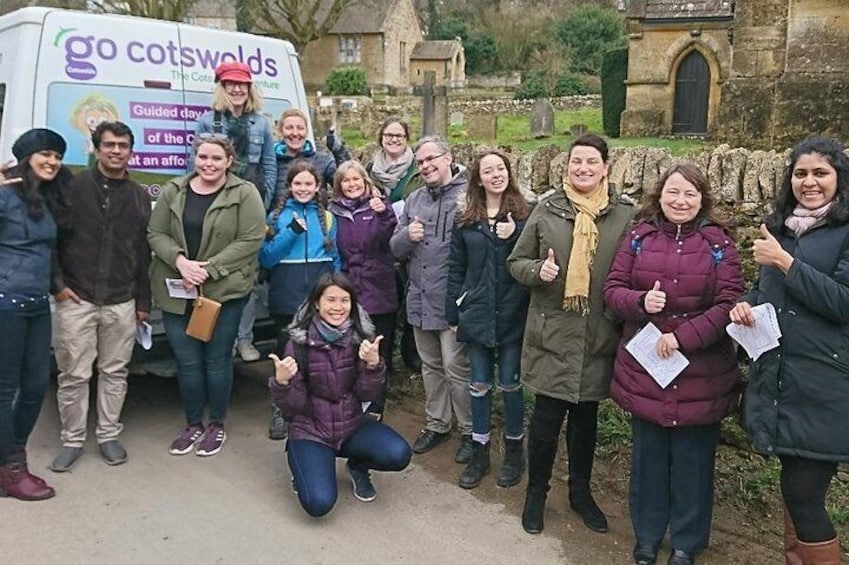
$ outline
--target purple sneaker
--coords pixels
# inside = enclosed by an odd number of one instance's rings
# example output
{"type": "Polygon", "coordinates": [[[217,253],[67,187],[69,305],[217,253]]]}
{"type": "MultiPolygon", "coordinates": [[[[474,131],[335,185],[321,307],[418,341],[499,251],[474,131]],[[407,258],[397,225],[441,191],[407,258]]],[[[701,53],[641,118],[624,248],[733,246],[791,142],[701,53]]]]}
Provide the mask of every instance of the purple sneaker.
{"type": "Polygon", "coordinates": [[[210,423],[207,427],[202,439],[201,439],[195,455],[202,456],[210,456],[218,453],[221,449],[227,438],[223,424],[219,423],[210,423]]]}
{"type": "Polygon", "coordinates": [[[177,437],[173,441],[168,452],[173,455],[183,455],[191,452],[195,443],[204,435],[204,427],[200,424],[192,424],[183,429],[177,437]]]}

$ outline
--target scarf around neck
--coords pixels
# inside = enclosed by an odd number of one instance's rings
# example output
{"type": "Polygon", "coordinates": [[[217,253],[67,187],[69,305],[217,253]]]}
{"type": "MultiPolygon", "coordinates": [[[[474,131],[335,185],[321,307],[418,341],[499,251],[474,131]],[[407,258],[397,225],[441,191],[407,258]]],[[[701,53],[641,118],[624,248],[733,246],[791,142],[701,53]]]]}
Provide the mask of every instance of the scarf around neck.
{"type": "Polygon", "coordinates": [[[314,327],[323,340],[331,344],[336,342],[343,338],[349,331],[353,324],[352,320],[350,318],[338,326],[334,326],[326,322],[317,315],[314,322],[314,327]]]}
{"type": "Polygon", "coordinates": [[[377,179],[387,195],[391,192],[406,173],[410,166],[413,160],[413,154],[412,149],[408,147],[397,162],[391,163],[387,159],[383,150],[377,151],[373,160],[372,173],[377,179]]]}
{"type": "Polygon", "coordinates": [[[574,223],[571,252],[566,270],[563,304],[563,309],[586,315],[589,310],[590,275],[598,244],[599,232],[595,221],[600,213],[609,203],[609,180],[605,177],[597,189],[588,194],[581,194],[573,188],[567,175],[565,176],[563,189],[567,198],[573,206],[576,214],[574,223]]]}
{"type": "Polygon", "coordinates": [[[831,201],[821,207],[813,210],[805,208],[801,205],[797,205],[790,216],[785,219],[785,226],[794,231],[798,237],[807,231],[828,213],[834,201],[831,201]]]}

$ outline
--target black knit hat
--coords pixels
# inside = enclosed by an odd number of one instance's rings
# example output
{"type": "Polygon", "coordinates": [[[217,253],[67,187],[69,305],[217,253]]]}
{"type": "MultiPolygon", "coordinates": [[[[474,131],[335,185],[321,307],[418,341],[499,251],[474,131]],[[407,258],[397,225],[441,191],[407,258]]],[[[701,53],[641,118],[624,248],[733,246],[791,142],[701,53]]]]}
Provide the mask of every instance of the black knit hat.
{"type": "Polygon", "coordinates": [[[14,143],[12,147],[12,152],[19,162],[34,153],[45,150],[52,150],[64,156],[67,147],[64,138],[53,130],[41,128],[36,128],[28,131],[21,135],[14,143]]]}

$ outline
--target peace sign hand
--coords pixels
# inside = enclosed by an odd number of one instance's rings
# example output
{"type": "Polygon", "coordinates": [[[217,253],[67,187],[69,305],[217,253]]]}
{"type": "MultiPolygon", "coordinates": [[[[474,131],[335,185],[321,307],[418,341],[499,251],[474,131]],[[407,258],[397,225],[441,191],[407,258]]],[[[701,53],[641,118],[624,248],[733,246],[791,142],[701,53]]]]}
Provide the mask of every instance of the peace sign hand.
{"type": "Polygon", "coordinates": [[[365,340],[360,344],[359,351],[359,357],[368,367],[372,368],[378,365],[380,361],[379,350],[380,341],[384,338],[380,335],[372,342],[365,340]]]}
{"type": "Polygon", "coordinates": [[[14,161],[9,161],[4,164],[0,166],[0,187],[12,184],[19,183],[23,181],[23,177],[7,177],[6,174],[8,170],[12,167],[14,161]]]}

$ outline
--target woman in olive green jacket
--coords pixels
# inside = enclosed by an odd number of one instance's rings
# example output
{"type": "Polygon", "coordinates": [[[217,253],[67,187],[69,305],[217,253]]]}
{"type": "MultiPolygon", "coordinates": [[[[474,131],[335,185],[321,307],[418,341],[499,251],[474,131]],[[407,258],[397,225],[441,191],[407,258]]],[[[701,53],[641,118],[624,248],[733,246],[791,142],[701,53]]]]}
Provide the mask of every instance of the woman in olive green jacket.
{"type": "Polygon", "coordinates": [[[206,456],[218,453],[226,439],[224,423],[232,385],[232,349],[242,311],[246,303],[258,270],[258,252],[265,233],[264,205],[255,186],[228,172],[234,158],[232,145],[227,139],[209,135],[200,137],[195,144],[194,173],[166,182],[151,215],[148,238],[154,256],[150,271],[153,302],[162,310],[165,331],[178,364],[178,379],[187,425],[170,445],[170,453],[176,455],[188,454],[198,442],[197,455],[206,456]],[[192,313],[193,300],[173,296],[180,289],[192,291],[202,290],[203,295],[223,304],[211,340],[206,343],[186,335],[185,330],[192,313]],[[209,423],[204,427],[204,409],[209,404],[209,423]]]}
{"type": "Polygon", "coordinates": [[[564,184],[535,207],[508,260],[508,270],[519,282],[529,287],[531,295],[521,361],[523,385],[535,393],[535,406],[529,429],[528,452],[528,485],[522,519],[523,527],[530,533],[542,532],[544,508],[562,424],[568,412],[567,433],[570,506],[580,515],[585,525],[594,531],[605,532],[608,528],[606,518],[593,499],[589,488],[596,440],[598,403],[607,396],[615,354],[620,336],[620,323],[604,305],[603,286],[621,238],[633,220],[635,209],[632,202],[618,195],[608,182],[609,158],[606,142],[596,135],[586,135],[574,141],[569,151],[568,174],[564,176],[564,184]]]}

